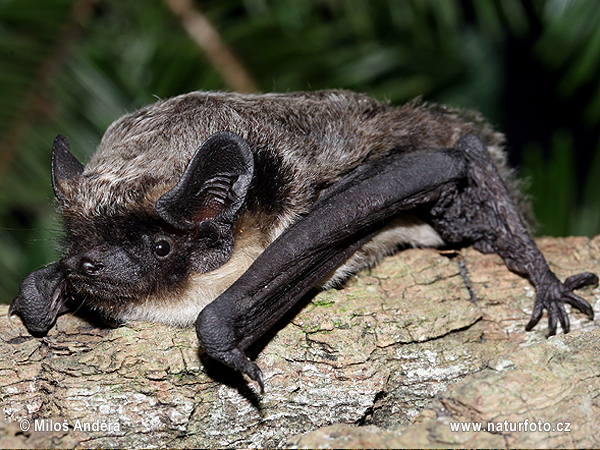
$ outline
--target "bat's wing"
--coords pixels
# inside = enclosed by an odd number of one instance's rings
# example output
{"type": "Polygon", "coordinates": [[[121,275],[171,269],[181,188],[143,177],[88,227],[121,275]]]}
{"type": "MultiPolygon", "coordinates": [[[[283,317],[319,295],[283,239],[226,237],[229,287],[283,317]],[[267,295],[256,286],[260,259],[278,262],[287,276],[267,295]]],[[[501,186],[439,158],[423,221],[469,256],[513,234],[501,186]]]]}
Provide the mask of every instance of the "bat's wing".
{"type": "Polygon", "coordinates": [[[262,386],[262,375],[259,367],[245,356],[244,351],[276,322],[312,287],[379,231],[398,213],[419,206],[429,215],[429,221],[446,242],[473,245],[483,252],[500,254],[509,269],[528,278],[537,291],[532,318],[526,328],[530,329],[538,322],[544,309],[548,310],[549,334],[555,334],[558,320],[566,333],[570,327],[563,303],[568,303],[593,318],[591,305],[570,291],[583,286],[598,283],[598,279],[594,274],[584,273],[570,277],[562,284],[553,273],[528,233],[488,152],[479,138],[468,134],[459,141],[455,150],[421,151],[392,154],[382,159],[366,163],[324,193],[311,211],[282,234],[229,289],[201,312],[196,323],[198,337],[208,355],[247,374],[262,386]]]}
{"type": "Polygon", "coordinates": [[[264,251],[248,270],[225,292],[202,311],[198,318],[196,325],[201,345],[210,356],[247,374],[262,385],[262,377],[259,367],[245,356],[244,351],[276,322],[307,292],[389,222],[396,214],[419,205],[436,202],[445,191],[467,176],[467,163],[456,149],[393,154],[381,159],[364,164],[345,178],[325,191],[310,212],[295,223],[264,251]]]}
{"type": "Polygon", "coordinates": [[[58,316],[66,311],[65,281],[58,262],[31,273],[21,281],[18,297],[13,300],[9,310],[9,316],[19,315],[30,332],[37,335],[44,335],[54,324],[58,316]]]}

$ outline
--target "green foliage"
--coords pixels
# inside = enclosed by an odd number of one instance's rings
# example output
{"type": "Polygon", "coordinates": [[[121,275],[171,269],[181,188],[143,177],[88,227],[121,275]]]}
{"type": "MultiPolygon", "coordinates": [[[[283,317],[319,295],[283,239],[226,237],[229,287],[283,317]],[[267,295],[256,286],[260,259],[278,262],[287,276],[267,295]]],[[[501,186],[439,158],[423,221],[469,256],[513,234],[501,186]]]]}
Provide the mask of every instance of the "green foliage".
{"type": "MultiPolygon", "coordinates": [[[[342,88],[366,92],[380,99],[398,104],[416,96],[457,106],[475,108],[501,127],[508,114],[503,105],[507,72],[507,43],[510,39],[531,44],[531,56],[555,81],[549,93],[560,101],[578,98],[581,104],[575,117],[549,131],[550,140],[523,143],[522,173],[529,178],[530,192],[543,234],[594,234],[600,232],[600,143],[592,132],[594,154],[584,182],[581,178],[573,146],[578,132],[573,123],[590,131],[600,124],[600,10],[594,0],[370,0],[206,0],[196,3],[216,27],[263,92],[342,88]]],[[[68,137],[74,154],[84,161],[90,156],[107,126],[124,113],[156,100],[196,89],[227,89],[221,74],[187,34],[180,21],[163,1],[77,0],[0,0],[0,274],[0,301],[9,301],[16,294],[18,282],[25,274],[57,258],[61,224],[54,218],[49,168],[51,143],[58,132],[68,137]]]]}
{"type": "Polygon", "coordinates": [[[544,235],[560,236],[568,233],[571,225],[571,214],[575,199],[574,160],[571,150],[572,146],[572,136],[565,130],[557,130],[553,137],[550,150],[550,156],[546,161],[540,144],[532,143],[524,149],[523,160],[523,172],[526,177],[537,182],[532,183],[529,192],[536,206],[536,217],[540,224],[538,232],[544,235]],[[540,203],[539,199],[546,199],[540,203]]]}

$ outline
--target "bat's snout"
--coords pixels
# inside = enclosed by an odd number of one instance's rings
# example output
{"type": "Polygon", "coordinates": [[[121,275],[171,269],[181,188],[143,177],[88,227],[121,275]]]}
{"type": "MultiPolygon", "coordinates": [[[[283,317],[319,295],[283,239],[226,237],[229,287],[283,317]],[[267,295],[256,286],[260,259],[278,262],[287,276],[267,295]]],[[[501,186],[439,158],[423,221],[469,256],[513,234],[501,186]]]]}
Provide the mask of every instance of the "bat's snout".
{"type": "Polygon", "coordinates": [[[103,252],[94,250],[83,254],[78,254],[64,258],[61,262],[67,276],[72,275],[76,275],[93,278],[102,275],[106,268],[106,256],[102,254],[103,252]]]}
{"type": "Polygon", "coordinates": [[[84,257],[80,262],[79,267],[79,271],[85,275],[93,277],[99,275],[103,271],[105,267],[103,263],[95,260],[88,257],[84,257]]]}

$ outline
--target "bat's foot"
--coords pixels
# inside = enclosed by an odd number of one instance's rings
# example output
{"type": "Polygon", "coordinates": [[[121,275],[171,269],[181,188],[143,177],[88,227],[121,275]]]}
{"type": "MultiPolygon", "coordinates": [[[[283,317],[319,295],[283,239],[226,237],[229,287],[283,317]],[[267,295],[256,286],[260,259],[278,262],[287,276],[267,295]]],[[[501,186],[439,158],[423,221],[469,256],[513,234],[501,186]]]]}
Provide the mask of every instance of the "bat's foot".
{"type": "Polygon", "coordinates": [[[531,319],[526,326],[527,331],[531,330],[539,321],[545,308],[548,313],[548,317],[549,327],[548,336],[552,336],[556,334],[558,321],[560,321],[561,327],[565,333],[569,333],[570,325],[568,315],[563,304],[567,303],[587,315],[590,319],[594,319],[594,312],[590,304],[582,298],[571,291],[590,285],[597,286],[599,281],[598,277],[591,273],[583,273],[572,276],[566,279],[564,283],[560,282],[552,272],[549,272],[544,283],[536,286],[537,292],[531,319]]]}

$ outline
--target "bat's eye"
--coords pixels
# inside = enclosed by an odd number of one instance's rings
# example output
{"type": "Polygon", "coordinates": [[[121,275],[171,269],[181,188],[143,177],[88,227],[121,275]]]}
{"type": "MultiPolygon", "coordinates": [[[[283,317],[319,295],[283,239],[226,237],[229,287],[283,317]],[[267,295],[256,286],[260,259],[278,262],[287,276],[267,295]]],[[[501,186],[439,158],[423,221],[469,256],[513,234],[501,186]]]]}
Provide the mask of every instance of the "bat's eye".
{"type": "Polygon", "coordinates": [[[161,259],[166,258],[170,254],[172,250],[172,246],[169,240],[164,238],[160,238],[155,241],[153,247],[153,251],[156,256],[161,259]]]}

